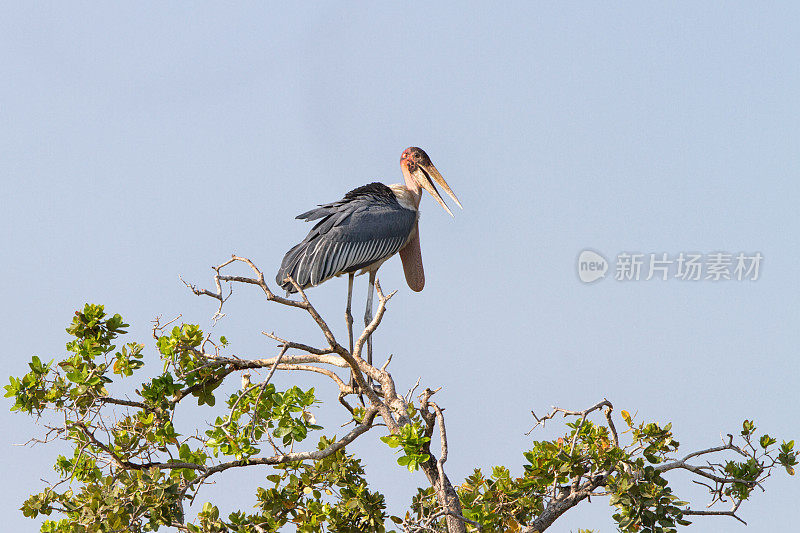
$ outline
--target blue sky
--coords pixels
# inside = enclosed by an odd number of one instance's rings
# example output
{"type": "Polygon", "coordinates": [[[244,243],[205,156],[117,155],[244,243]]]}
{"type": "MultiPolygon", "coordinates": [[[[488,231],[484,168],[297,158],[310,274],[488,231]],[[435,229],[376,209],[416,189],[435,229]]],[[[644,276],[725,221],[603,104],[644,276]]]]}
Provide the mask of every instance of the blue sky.
{"type": "MultiPolygon", "coordinates": [[[[532,416],[556,405],[579,410],[606,398],[645,419],[671,423],[686,450],[715,445],[747,417],[779,438],[798,438],[798,214],[800,147],[800,9],[793,3],[573,4],[422,4],[319,3],[305,6],[240,2],[235,8],[185,3],[92,4],[19,2],[0,7],[0,173],[4,186],[0,275],[4,282],[2,374],[22,374],[29,356],[60,357],[72,311],[88,300],[123,315],[143,342],[153,317],[178,315],[209,328],[214,305],[190,295],[177,277],[210,284],[210,267],[235,253],[250,257],[272,275],[284,254],[309,228],[293,216],[370,181],[400,182],[399,155],[409,145],[424,147],[465,206],[452,219],[428,197],[422,200],[421,239],[428,284],[419,295],[406,288],[399,259],[386,262],[378,275],[384,288],[398,291],[375,341],[376,359],[392,354],[398,388],[407,389],[421,376],[447,409],[450,477],[457,483],[474,468],[503,464],[518,472],[532,416]],[[588,247],[613,260],[618,253],[759,252],[765,257],[756,282],[602,281],[582,285],[576,274],[576,257],[588,247]]],[[[37,527],[16,511],[23,499],[55,475],[50,469],[56,449],[13,447],[38,431],[26,418],[2,413],[4,456],[0,500],[9,529],[27,531],[37,527]]],[[[240,356],[273,355],[261,329],[319,344],[320,337],[308,321],[240,288],[215,332],[226,335],[240,356]]],[[[395,512],[403,511],[423,477],[402,471],[376,430],[353,447],[395,512]]],[[[753,532],[788,531],[796,525],[797,480],[779,474],[740,511],[753,532]]],[[[233,474],[205,493],[225,510],[249,507],[262,472],[233,474]]],[[[607,501],[598,498],[555,523],[554,530],[614,530],[607,501]]],[[[345,280],[339,278],[308,293],[344,339],[345,280]]],[[[728,532],[743,526],[725,518],[696,520],[695,531],[728,532]]],[[[677,475],[675,493],[705,504],[705,496],[677,475]]],[[[317,419],[333,431],[342,420],[338,410],[322,408],[317,419]]],[[[367,280],[358,277],[354,315],[361,315],[367,280]]],[[[299,382],[333,398],[329,384],[302,376],[299,382]]],[[[553,438],[561,433],[555,424],[535,438],[553,438]]],[[[281,375],[277,383],[287,387],[294,376],[281,375]]]]}

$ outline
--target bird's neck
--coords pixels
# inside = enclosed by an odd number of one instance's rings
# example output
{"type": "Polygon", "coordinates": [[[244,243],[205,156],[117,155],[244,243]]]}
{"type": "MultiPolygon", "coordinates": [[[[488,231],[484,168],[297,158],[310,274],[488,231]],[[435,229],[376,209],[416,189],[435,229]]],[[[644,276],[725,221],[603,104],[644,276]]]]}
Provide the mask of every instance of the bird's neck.
{"type": "Polygon", "coordinates": [[[402,161],[401,167],[405,183],[405,187],[409,192],[413,198],[414,206],[415,210],[418,210],[422,194],[422,188],[418,182],[413,178],[406,163],[402,161]]]}
{"type": "Polygon", "coordinates": [[[414,211],[418,210],[421,197],[421,188],[417,186],[416,190],[410,188],[405,184],[393,184],[389,186],[392,190],[401,206],[414,211]]]}

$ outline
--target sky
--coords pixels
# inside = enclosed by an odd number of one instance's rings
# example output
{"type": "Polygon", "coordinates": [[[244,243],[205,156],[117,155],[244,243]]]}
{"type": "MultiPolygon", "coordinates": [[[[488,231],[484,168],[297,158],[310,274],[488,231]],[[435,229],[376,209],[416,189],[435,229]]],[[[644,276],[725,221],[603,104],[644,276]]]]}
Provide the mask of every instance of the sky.
{"type": "MultiPolygon", "coordinates": [[[[5,2],[0,9],[0,168],[4,201],[1,213],[3,376],[24,374],[32,354],[47,360],[63,356],[71,314],[90,301],[126,318],[132,338],[146,343],[146,369],[160,369],[149,330],[154,317],[176,317],[211,328],[214,302],[193,296],[178,278],[211,287],[211,268],[234,253],[249,257],[272,278],[284,253],[310,229],[294,216],[370,181],[400,182],[399,155],[407,146],[423,146],[465,207],[450,218],[429,196],[422,198],[420,232],[427,282],[424,292],[414,294],[405,284],[399,258],[385,262],[378,275],[384,290],[397,290],[374,341],[376,361],[394,355],[390,366],[399,390],[442,386],[436,400],[446,409],[449,477],[457,484],[476,467],[507,466],[519,474],[530,441],[557,438],[565,429],[557,422],[526,436],[534,419],[554,405],[579,411],[605,398],[647,421],[671,422],[682,452],[714,446],[747,418],[778,439],[800,439],[798,408],[798,212],[800,156],[800,6],[790,2],[571,3],[362,3],[161,3],[5,2]],[[619,255],[701,254],[762,255],[757,280],[668,279],[626,280],[615,280],[619,255]],[[579,279],[577,258],[587,248],[606,258],[606,276],[588,284],[579,279]]],[[[18,447],[43,430],[29,419],[0,409],[3,454],[0,508],[9,531],[36,531],[39,526],[16,511],[24,499],[57,477],[52,468],[58,446],[18,447]]],[[[322,337],[307,317],[264,301],[253,289],[237,288],[214,332],[226,336],[240,358],[276,355],[261,330],[320,346],[322,337]]],[[[739,511],[749,528],[729,518],[697,518],[692,530],[768,532],[795,528],[800,483],[778,471],[739,511]]],[[[348,449],[362,456],[372,487],[384,491],[391,512],[402,515],[424,477],[401,469],[377,428],[348,449]]],[[[225,511],[249,510],[265,470],[228,475],[197,498],[214,501],[225,511]]],[[[598,498],[571,511],[554,524],[552,531],[615,531],[607,500],[598,498]]],[[[332,384],[312,377],[279,374],[277,386],[314,386],[325,403],[316,418],[333,433],[343,421],[332,384]]],[[[342,340],[347,280],[340,277],[308,292],[342,340]]],[[[703,507],[708,496],[678,471],[669,478],[676,494],[703,507]]],[[[367,280],[361,276],[355,286],[354,316],[362,316],[367,280]]],[[[211,415],[188,412],[184,429],[206,424],[211,415]]]]}

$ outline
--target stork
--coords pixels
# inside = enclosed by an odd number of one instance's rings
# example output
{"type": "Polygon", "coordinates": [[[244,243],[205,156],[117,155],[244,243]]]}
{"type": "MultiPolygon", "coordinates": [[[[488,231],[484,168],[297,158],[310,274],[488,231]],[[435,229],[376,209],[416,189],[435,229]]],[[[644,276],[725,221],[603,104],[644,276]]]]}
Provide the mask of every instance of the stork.
{"type": "MultiPolygon", "coordinates": [[[[351,311],[353,283],[356,272],[369,274],[368,290],[364,320],[365,327],[372,321],[373,293],[377,270],[388,259],[399,252],[408,286],[415,292],[422,291],[425,282],[418,227],[419,207],[423,188],[453,217],[453,215],[434,185],[434,181],[441,186],[460,208],[459,200],[423,150],[417,147],[409,147],[402,154],[400,162],[405,184],[386,185],[376,182],[351,190],[339,201],[321,205],[295,217],[307,221],[319,220],[303,241],[286,252],[276,277],[277,283],[289,293],[295,292],[295,287],[286,278],[291,277],[303,289],[316,286],[333,277],[348,274],[348,290],[346,316],[351,354],[353,350],[352,316],[351,311]]],[[[367,339],[367,362],[372,365],[372,344],[371,337],[367,339]]]]}

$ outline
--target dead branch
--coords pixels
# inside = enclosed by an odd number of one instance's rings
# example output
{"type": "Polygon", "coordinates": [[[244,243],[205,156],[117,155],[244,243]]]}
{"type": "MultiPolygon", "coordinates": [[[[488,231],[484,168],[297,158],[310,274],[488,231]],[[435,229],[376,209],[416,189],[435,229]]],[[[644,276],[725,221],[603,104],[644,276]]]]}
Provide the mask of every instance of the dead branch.
{"type": "Polygon", "coordinates": [[[729,516],[737,520],[746,526],[748,523],[736,514],[742,502],[741,500],[737,500],[731,509],[726,511],[695,510],[689,509],[684,510],[682,514],[689,516],[729,516]]]}
{"type": "Polygon", "coordinates": [[[560,413],[565,417],[568,416],[581,416],[581,421],[576,434],[577,435],[588,414],[602,407],[606,407],[613,410],[613,406],[605,397],[604,400],[598,403],[593,406],[582,411],[572,411],[553,406],[551,412],[539,419],[533,410],[531,412],[537,423],[525,434],[528,435],[537,427],[540,425],[544,426],[547,420],[551,419],[560,413]]]}

